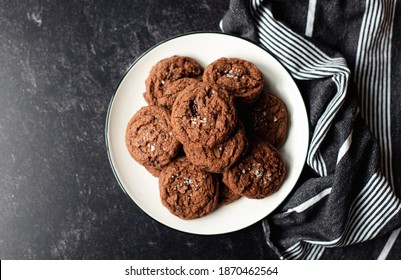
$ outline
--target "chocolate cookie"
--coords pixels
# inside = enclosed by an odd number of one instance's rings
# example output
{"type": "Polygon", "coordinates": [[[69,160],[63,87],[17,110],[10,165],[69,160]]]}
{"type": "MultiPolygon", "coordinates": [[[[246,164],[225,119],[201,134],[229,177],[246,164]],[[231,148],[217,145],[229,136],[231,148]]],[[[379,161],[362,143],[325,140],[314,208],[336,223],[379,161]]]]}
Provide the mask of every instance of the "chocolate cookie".
{"type": "Polygon", "coordinates": [[[216,83],[225,89],[239,101],[242,103],[249,104],[256,100],[261,92],[264,86],[263,74],[261,72],[254,64],[248,61],[237,58],[227,58],[223,57],[213,62],[206,67],[202,77],[203,81],[211,83],[216,83]]]}
{"type": "Polygon", "coordinates": [[[251,137],[257,137],[265,140],[272,144],[274,147],[279,148],[283,145],[287,137],[288,113],[285,105],[280,98],[267,92],[263,92],[257,102],[251,105],[248,109],[246,120],[248,131],[251,137]]]}
{"type": "Polygon", "coordinates": [[[250,198],[254,198],[258,199],[266,197],[277,191],[280,187],[285,177],[286,171],[285,164],[279,152],[270,144],[264,141],[254,141],[250,143],[249,151],[246,156],[229,170],[223,173],[223,181],[231,190],[240,195],[250,198]]]}
{"type": "Polygon", "coordinates": [[[147,103],[151,105],[158,105],[158,99],[162,98],[165,94],[166,89],[168,88],[171,83],[181,78],[188,77],[198,77],[202,75],[203,69],[201,65],[196,61],[192,58],[183,56],[173,56],[161,60],[154,65],[151,70],[148,77],[145,82],[146,86],[146,92],[144,93],[144,97],[147,103]]]}
{"type": "Polygon", "coordinates": [[[218,203],[220,206],[227,205],[237,200],[242,196],[234,192],[222,182],[220,184],[219,196],[218,203]]]}
{"type": "Polygon", "coordinates": [[[181,145],[177,140],[172,137],[172,129],[170,123],[169,114],[167,109],[157,106],[147,106],[141,108],[131,119],[128,124],[126,131],[126,135],[125,139],[127,148],[131,156],[138,162],[146,167],[159,169],[170,162],[175,155],[179,152],[181,145]]]}
{"type": "Polygon", "coordinates": [[[208,148],[201,145],[192,144],[184,145],[184,151],[188,159],[195,165],[199,167],[203,170],[208,172],[217,173],[221,173],[229,169],[239,158],[244,152],[247,146],[247,139],[245,134],[245,130],[242,123],[238,123],[237,127],[233,134],[225,141],[219,144],[212,148],[208,148]]]}
{"type": "Polygon", "coordinates": [[[171,122],[173,129],[174,136],[182,143],[188,145],[195,143],[196,144],[211,148],[224,141],[229,137],[235,128],[237,123],[237,114],[232,97],[223,89],[211,84],[203,82],[200,82],[189,86],[182,91],[176,99],[172,109],[171,118],[171,122]]]}
{"type": "Polygon", "coordinates": [[[164,206],[173,214],[183,219],[193,219],[201,217],[213,211],[217,206],[219,191],[219,182],[215,175],[202,171],[189,162],[186,157],[181,157],[167,165],[162,171],[159,177],[159,186],[161,201],[164,206]]]}
{"type": "Polygon", "coordinates": [[[159,168],[154,167],[151,165],[143,165],[144,167],[151,175],[155,177],[159,177],[160,173],[161,173],[161,169],[159,168]]]}
{"type": "Polygon", "coordinates": [[[169,82],[169,86],[166,89],[162,97],[161,97],[156,101],[159,106],[162,106],[166,108],[167,108],[170,112],[172,108],[175,100],[178,95],[182,91],[187,87],[192,84],[199,82],[200,82],[200,79],[190,78],[182,78],[177,80],[170,83],[169,82]]]}

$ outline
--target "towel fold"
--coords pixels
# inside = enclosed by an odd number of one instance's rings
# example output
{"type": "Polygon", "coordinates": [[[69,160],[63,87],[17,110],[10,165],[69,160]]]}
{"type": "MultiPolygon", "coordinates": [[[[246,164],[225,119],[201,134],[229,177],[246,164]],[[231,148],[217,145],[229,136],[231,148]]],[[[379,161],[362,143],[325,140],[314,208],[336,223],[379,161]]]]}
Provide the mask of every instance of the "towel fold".
{"type": "Polygon", "coordinates": [[[392,254],[396,259],[401,257],[400,253],[391,252],[396,240],[400,243],[399,228],[401,224],[401,178],[397,168],[401,162],[401,81],[401,70],[399,66],[401,55],[395,47],[401,43],[400,19],[396,17],[398,9],[401,18],[400,7],[393,0],[363,1],[291,1],[231,0],[229,9],[221,22],[221,29],[226,32],[250,39],[264,48],[281,62],[297,83],[308,111],[310,131],[310,142],[305,167],[297,184],[284,203],[262,222],[267,243],[275,250],[279,257],[287,259],[370,259],[385,258],[392,254]]]}

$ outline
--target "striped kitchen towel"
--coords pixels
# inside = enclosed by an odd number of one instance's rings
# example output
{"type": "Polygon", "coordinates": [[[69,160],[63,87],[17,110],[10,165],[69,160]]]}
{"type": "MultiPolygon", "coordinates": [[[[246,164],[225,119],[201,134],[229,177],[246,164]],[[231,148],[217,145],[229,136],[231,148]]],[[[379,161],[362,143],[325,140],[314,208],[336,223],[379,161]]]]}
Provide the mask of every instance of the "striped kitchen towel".
{"type": "Polygon", "coordinates": [[[401,4],[394,0],[343,0],[327,1],[311,0],[307,1],[297,0],[266,1],[260,0],[231,0],[229,9],[220,24],[222,30],[254,41],[278,59],[292,76],[299,87],[308,111],[310,130],[310,143],[304,170],[297,185],[284,203],[262,222],[267,243],[282,259],[370,259],[401,258],[401,204],[400,200],[401,184],[401,4]]]}

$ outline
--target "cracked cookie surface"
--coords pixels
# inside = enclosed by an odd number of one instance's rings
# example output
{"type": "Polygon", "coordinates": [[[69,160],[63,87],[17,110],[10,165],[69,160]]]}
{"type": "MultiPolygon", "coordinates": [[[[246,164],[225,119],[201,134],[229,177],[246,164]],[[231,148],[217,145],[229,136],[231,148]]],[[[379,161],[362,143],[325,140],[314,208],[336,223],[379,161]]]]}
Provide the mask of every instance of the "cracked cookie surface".
{"type": "Polygon", "coordinates": [[[215,85],[203,82],[199,82],[188,87],[183,90],[176,99],[171,114],[171,122],[174,136],[182,143],[189,145],[193,143],[211,148],[224,141],[229,137],[234,130],[237,124],[237,112],[232,97],[223,89],[215,85]]]}
{"type": "Polygon", "coordinates": [[[167,109],[157,106],[145,106],[140,109],[130,120],[127,126],[125,137],[126,146],[130,154],[136,161],[145,166],[153,175],[157,175],[159,170],[173,159],[181,149],[181,145],[172,135],[172,129],[170,123],[170,118],[167,109]]]}
{"type": "Polygon", "coordinates": [[[243,59],[222,57],[211,63],[205,68],[202,78],[205,82],[214,83],[222,87],[235,97],[235,99],[244,104],[250,104],[256,100],[264,87],[264,81],[262,72],[252,63],[243,59]]]}
{"type": "Polygon", "coordinates": [[[281,186],[284,180],[286,173],[286,167],[279,151],[270,144],[264,141],[250,141],[249,149],[247,154],[229,170],[223,173],[223,181],[231,190],[240,195],[250,198],[260,199],[269,196],[278,190],[281,186]]]}
{"type": "Polygon", "coordinates": [[[192,219],[199,218],[213,211],[217,206],[219,194],[219,182],[216,176],[210,173],[201,170],[195,166],[185,157],[180,157],[166,166],[162,171],[159,177],[159,187],[161,202],[171,213],[183,219],[192,219]]]}
{"type": "Polygon", "coordinates": [[[163,105],[159,103],[160,98],[163,102],[167,88],[175,81],[182,78],[200,78],[203,72],[203,68],[197,61],[192,58],[184,56],[173,56],[161,60],[156,63],[151,69],[149,74],[145,82],[146,90],[144,94],[144,98],[146,102],[150,105],[163,105]]]}
{"type": "Polygon", "coordinates": [[[185,154],[192,163],[200,168],[205,171],[215,173],[222,173],[230,168],[234,164],[235,164],[240,157],[245,151],[247,146],[247,139],[245,134],[245,130],[242,123],[238,122],[238,126],[231,136],[225,141],[219,144],[212,148],[210,148],[200,145],[185,145],[183,146],[185,154]]]}
{"type": "Polygon", "coordinates": [[[274,147],[279,148],[283,145],[287,137],[288,117],[288,113],[285,104],[279,97],[267,92],[263,92],[257,101],[249,107],[245,115],[249,135],[253,138],[255,137],[263,139],[271,143],[274,147]]]}

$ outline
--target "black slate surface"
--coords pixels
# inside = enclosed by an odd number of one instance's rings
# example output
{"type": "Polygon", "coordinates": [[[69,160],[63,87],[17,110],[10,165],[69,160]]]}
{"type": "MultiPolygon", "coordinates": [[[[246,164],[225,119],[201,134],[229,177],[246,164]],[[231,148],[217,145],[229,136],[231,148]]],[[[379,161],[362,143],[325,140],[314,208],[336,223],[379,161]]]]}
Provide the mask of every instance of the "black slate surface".
{"type": "Polygon", "coordinates": [[[218,24],[228,7],[228,1],[182,1],[164,0],[140,1],[136,0],[114,1],[96,0],[54,1],[36,0],[18,1],[0,0],[0,229],[0,259],[263,259],[276,258],[265,244],[260,223],[237,232],[215,236],[200,236],[182,233],[166,227],[148,217],[123,193],[114,177],[108,161],[104,137],[105,121],[108,104],[121,77],[132,62],[151,46],[169,37],[186,32],[211,30],[219,31],[218,24]]]}

